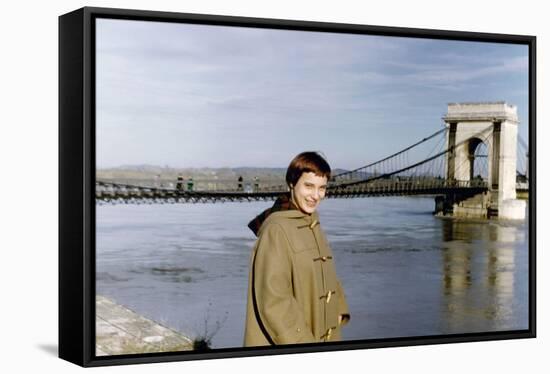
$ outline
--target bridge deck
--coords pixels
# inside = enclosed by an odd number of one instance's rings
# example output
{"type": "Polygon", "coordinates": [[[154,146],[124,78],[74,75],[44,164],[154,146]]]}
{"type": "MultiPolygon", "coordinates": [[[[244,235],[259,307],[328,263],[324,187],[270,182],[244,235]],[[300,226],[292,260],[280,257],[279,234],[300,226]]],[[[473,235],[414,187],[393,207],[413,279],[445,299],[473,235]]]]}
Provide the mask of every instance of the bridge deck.
{"type": "MultiPolygon", "coordinates": [[[[151,188],[131,186],[119,186],[111,185],[110,188],[96,188],[96,200],[105,202],[136,203],[144,202],[159,203],[185,203],[266,201],[275,199],[281,195],[288,192],[284,190],[272,191],[185,191],[163,188],[151,188]]],[[[488,190],[484,183],[463,183],[454,181],[450,183],[443,180],[435,180],[428,183],[423,183],[411,181],[403,182],[370,183],[362,185],[356,184],[352,186],[340,185],[329,186],[327,193],[327,198],[343,198],[389,196],[424,195],[443,195],[457,193],[477,194],[488,190]]]]}

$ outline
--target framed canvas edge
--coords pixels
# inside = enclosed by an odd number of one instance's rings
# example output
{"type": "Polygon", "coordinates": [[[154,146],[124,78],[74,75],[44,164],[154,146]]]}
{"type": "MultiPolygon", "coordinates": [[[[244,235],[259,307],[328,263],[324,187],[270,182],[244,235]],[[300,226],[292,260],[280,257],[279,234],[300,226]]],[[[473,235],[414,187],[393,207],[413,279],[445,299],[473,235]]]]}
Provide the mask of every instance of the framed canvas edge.
{"type": "Polygon", "coordinates": [[[536,233],[536,228],[537,224],[536,219],[536,182],[537,178],[536,171],[536,156],[537,100],[537,60],[536,37],[532,36],[528,40],[529,50],[529,127],[528,131],[529,141],[529,163],[528,167],[530,180],[529,185],[529,204],[528,208],[529,214],[528,218],[529,222],[529,320],[529,328],[533,338],[536,337],[537,315],[537,297],[536,276],[537,272],[536,261],[537,256],[536,233]]]}
{"type": "Polygon", "coordinates": [[[300,20],[252,17],[206,14],[158,11],[131,9],[95,7],[83,7],[85,17],[108,18],[135,20],[144,20],[148,21],[198,23],[203,24],[278,29],[329,32],[336,33],[340,32],[348,34],[353,33],[386,36],[400,36],[433,39],[473,41],[513,44],[525,44],[537,38],[532,35],[509,34],[467,31],[439,29],[430,29],[394,26],[371,25],[300,20]]]}
{"type": "Polygon", "coordinates": [[[318,22],[182,13],[107,8],[85,7],[59,17],[59,260],[59,357],[81,366],[100,366],[209,359],[344,350],[516,339],[536,338],[536,36],[486,33],[318,22]],[[95,352],[95,202],[95,179],[94,74],[92,61],[94,42],[93,23],[95,19],[105,17],[219,25],[367,34],[453,40],[478,41],[525,44],[529,46],[529,172],[530,178],[529,195],[529,329],[525,330],[395,338],[353,341],[315,345],[218,349],[208,353],[188,352],[176,352],[96,357],[95,352]],[[82,79],[76,81],[70,78],[77,76],[82,79]],[[66,157],[69,152],[77,157],[66,157]]]}
{"type": "Polygon", "coordinates": [[[93,245],[95,244],[93,215],[95,207],[94,200],[95,196],[93,180],[95,163],[94,159],[93,108],[93,77],[91,58],[93,41],[91,37],[90,20],[83,8],[59,17],[59,109],[59,161],[59,233],[58,262],[59,266],[58,303],[59,308],[58,321],[59,357],[81,366],[87,366],[94,356],[94,345],[89,337],[95,336],[95,264],[93,245]]]}
{"type": "Polygon", "coordinates": [[[514,339],[527,339],[536,337],[530,330],[520,330],[518,331],[507,331],[487,333],[480,333],[449,335],[375,339],[362,341],[344,341],[336,343],[324,343],[320,345],[301,344],[284,346],[240,348],[220,349],[210,352],[177,352],[142,354],[111,356],[91,359],[85,366],[95,367],[119,365],[202,360],[259,356],[268,356],[288,354],[332,352],[339,351],[368,349],[404,347],[426,345],[463,343],[492,342],[514,339]]]}
{"type": "Polygon", "coordinates": [[[59,267],[58,288],[58,329],[59,357],[82,366],[84,362],[83,355],[85,338],[84,325],[86,307],[82,296],[85,283],[82,277],[86,266],[84,258],[84,238],[83,227],[85,223],[82,209],[84,204],[83,177],[84,166],[82,140],[84,135],[82,118],[83,110],[82,106],[84,99],[82,95],[84,84],[82,77],[84,58],[81,47],[84,39],[82,32],[83,10],[77,10],[59,18],[59,98],[59,136],[58,164],[59,168],[59,220],[58,225],[59,233],[58,262],[59,267]]]}

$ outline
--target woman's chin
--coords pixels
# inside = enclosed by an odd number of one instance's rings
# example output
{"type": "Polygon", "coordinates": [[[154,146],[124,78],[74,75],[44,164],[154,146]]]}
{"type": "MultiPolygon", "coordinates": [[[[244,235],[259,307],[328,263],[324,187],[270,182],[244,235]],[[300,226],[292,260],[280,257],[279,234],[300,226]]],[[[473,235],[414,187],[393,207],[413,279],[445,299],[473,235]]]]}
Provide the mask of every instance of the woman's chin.
{"type": "Polygon", "coordinates": [[[309,214],[310,214],[314,213],[317,207],[317,206],[312,207],[307,205],[302,207],[301,208],[302,212],[309,214]]]}

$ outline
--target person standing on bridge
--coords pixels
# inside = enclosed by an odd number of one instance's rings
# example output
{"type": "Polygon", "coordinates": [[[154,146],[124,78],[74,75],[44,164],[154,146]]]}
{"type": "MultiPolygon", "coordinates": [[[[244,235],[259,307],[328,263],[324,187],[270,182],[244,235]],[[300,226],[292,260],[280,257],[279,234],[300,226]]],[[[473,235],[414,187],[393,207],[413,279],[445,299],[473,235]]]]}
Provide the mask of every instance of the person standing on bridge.
{"type": "Polygon", "coordinates": [[[250,265],[244,346],[254,346],[323,342],[341,340],[341,327],[349,321],[350,315],[342,285],[337,277],[330,247],[320,224],[317,208],[325,196],[331,169],[326,160],[316,152],[304,152],[294,158],[287,169],[286,180],[291,192],[277,199],[272,208],[267,209],[249,223],[249,227],[258,237],[251,256],[250,265]]]}

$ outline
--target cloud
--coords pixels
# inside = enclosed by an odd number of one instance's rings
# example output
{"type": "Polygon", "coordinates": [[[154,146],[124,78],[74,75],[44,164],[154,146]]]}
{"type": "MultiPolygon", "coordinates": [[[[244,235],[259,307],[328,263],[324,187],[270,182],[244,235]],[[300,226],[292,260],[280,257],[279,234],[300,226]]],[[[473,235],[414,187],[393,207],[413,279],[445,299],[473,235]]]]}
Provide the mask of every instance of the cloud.
{"type": "Polygon", "coordinates": [[[495,78],[495,76],[506,78],[506,75],[521,74],[525,75],[528,70],[528,56],[520,56],[494,62],[485,60],[483,64],[475,63],[432,63],[388,61],[387,65],[391,67],[391,71],[385,71],[383,67],[380,71],[370,71],[357,74],[357,78],[368,84],[410,86],[416,86],[454,91],[459,91],[474,87],[495,78]]]}
{"type": "MultiPolygon", "coordinates": [[[[432,132],[430,117],[436,127],[447,102],[464,96],[473,101],[471,94],[502,95],[524,91],[523,83],[510,83],[510,87],[493,87],[492,82],[500,82],[509,75],[525,74],[528,58],[507,45],[469,50],[458,43],[413,39],[360,35],[126,21],[103,20],[97,26],[97,76],[98,144],[118,144],[116,149],[101,148],[97,158],[104,163],[119,164],[122,157],[146,163],[159,159],[159,154],[169,154],[173,159],[162,160],[162,164],[177,164],[177,160],[199,161],[210,160],[216,166],[212,153],[218,151],[229,164],[244,165],[251,162],[245,154],[260,154],[263,149],[277,147],[279,155],[292,152],[304,143],[351,160],[359,153],[371,159],[377,159],[373,152],[379,148],[368,145],[389,137],[406,144],[416,132],[419,139],[432,132]],[[166,147],[177,150],[163,152],[166,147]]],[[[270,163],[268,156],[256,162],[270,163]]]]}

